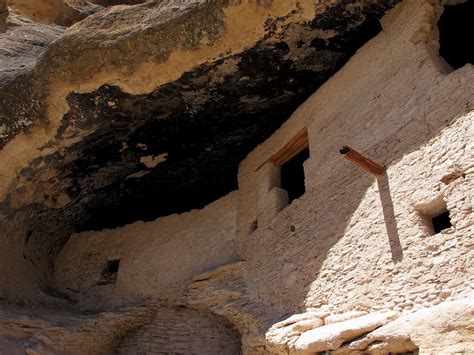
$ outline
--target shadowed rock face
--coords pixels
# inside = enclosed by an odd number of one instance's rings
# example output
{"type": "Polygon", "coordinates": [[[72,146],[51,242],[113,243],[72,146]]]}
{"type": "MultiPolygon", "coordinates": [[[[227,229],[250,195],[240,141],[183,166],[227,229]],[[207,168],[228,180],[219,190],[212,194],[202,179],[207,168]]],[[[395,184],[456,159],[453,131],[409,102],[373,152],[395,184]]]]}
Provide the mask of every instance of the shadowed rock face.
{"type": "Polygon", "coordinates": [[[199,208],[237,188],[237,169],[240,162],[252,149],[275,131],[300,104],[344,64],[355,51],[381,30],[378,20],[397,1],[381,1],[376,4],[334,5],[315,15],[312,21],[288,22],[276,31],[278,19],[267,21],[265,35],[253,46],[241,52],[199,65],[173,81],[160,86],[148,94],[135,95],[124,92],[119,87],[104,85],[95,91],[82,94],[72,93],[66,98],[70,109],[64,116],[54,137],[55,142],[70,141],[76,142],[37,159],[19,174],[24,184],[34,185],[43,195],[28,202],[17,203],[25,187],[19,186],[11,192],[3,205],[3,213],[23,226],[25,234],[25,248],[42,249],[43,253],[56,253],[72,232],[115,227],[138,220],[152,220],[162,216],[199,208]]]}
{"type": "MultiPolygon", "coordinates": [[[[133,5],[145,2],[145,0],[95,0],[91,1],[81,0],[2,0],[16,11],[30,19],[41,23],[58,25],[68,27],[94,13],[101,10],[105,7],[120,5],[133,5]]],[[[2,16],[1,4],[0,6],[0,19],[2,16]]]]}
{"type": "Polygon", "coordinates": [[[0,0],[0,33],[5,31],[6,27],[6,20],[8,16],[8,10],[7,5],[5,0],[0,0]]]}
{"type": "MultiPolygon", "coordinates": [[[[104,6],[124,5],[132,5],[146,2],[146,0],[93,0],[95,1],[90,1],[90,2],[104,6]]],[[[74,3],[74,0],[70,1],[74,3]]]]}
{"type": "MultiPolygon", "coordinates": [[[[203,207],[210,202],[237,188],[237,166],[251,150],[275,131],[306,98],[341,66],[360,44],[379,31],[377,21],[368,20],[355,31],[357,42],[347,34],[346,40],[296,42],[284,37],[277,42],[272,36],[241,54],[203,65],[172,83],[164,85],[148,95],[129,95],[114,87],[106,86],[91,94],[71,95],[68,100],[71,110],[65,117],[59,132],[59,138],[67,137],[67,131],[79,126],[82,130],[93,127],[94,132],[70,149],[81,152],[79,159],[64,165],[57,156],[61,171],[68,171],[70,176],[74,176],[75,199],[79,204],[86,198],[84,222],[79,229],[99,229],[116,226],[138,220],[152,220],[161,216],[203,207]],[[139,162],[141,157],[165,155],[167,159],[152,169],[139,162]],[[100,188],[97,198],[89,200],[88,197],[100,188]],[[300,57],[294,60],[297,51],[300,57]]],[[[298,29],[308,38],[314,29],[308,24],[298,29]]]]}

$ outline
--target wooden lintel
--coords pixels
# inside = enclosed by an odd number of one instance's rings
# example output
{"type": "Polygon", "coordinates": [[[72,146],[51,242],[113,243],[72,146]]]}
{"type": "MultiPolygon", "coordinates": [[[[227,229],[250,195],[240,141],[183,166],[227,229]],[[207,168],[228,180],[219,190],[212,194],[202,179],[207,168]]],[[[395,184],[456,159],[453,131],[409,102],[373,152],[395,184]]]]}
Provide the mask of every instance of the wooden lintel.
{"type": "Polygon", "coordinates": [[[382,175],[386,172],[386,168],[383,166],[364,156],[350,147],[348,146],[344,146],[340,149],[340,153],[348,160],[354,163],[369,172],[375,175],[382,175]]]}
{"type": "Polygon", "coordinates": [[[259,170],[262,166],[271,161],[274,165],[281,166],[287,162],[299,153],[304,149],[308,147],[309,143],[308,136],[306,128],[303,128],[289,141],[276,153],[274,154],[268,159],[261,164],[255,171],[259,170]]]}

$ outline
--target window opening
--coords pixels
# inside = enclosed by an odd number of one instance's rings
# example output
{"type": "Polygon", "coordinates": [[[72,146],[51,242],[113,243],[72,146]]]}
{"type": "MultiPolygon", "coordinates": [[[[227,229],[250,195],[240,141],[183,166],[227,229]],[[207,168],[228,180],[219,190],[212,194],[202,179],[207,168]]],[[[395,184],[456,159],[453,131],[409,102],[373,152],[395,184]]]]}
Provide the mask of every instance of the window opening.
{"type": "Polygon", "coordinates": [[[431,218],[435,234],[439,233],[444,230],[452,227],[452,222],[451,224],[450,216],[448,211],[446,211],[442,213],[431,218]]]}
{"type": "Polygon", "coordinates": [[[303,163],[309,158],[309,148],[305,148],[287,162],[281,166],[281,188],[285,189],[288,193],[289,203],[303,195],[305,192],[305,182],[304,167],[303,163]]]}
{"type": "Polygon", "coordinates": [[[120,259],[116,260],[112,260],[108,261],[102,273],[101,278],[99,282],[100,285],[108,284],[112,284],[116,283],[119,268],[120,260],[120,259]]]}
{"type": "Polygon", "coordinates": [[[438,22],[439,36],[439,42],[440,46],[439,53],[442,58],[456,70],[468,63],[474,64],[474,48],[470,42],[470,37],[469,33],[474,33],[474,2],[470,1],[456,5],[445,6],[444,11],[438,22]]]}

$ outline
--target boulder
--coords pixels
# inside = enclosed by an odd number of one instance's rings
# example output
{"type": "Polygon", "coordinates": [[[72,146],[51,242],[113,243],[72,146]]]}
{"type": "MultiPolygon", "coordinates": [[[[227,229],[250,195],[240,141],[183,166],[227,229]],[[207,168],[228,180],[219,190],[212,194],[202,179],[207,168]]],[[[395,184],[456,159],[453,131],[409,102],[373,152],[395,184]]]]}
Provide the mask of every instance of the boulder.
{"type": "Polygon", "coordinates": [[[397,312],[384,312],[382,313],[375,313],[337,323],[330,324],[304,332],[290,349],[290,353],[297,354],[307,354],[329,350],[336,350],[344,343],[354,339],[362,335],[370,332],[396,318],[397,312]]]}
{"type": "Polygon", "coordinates": [[[324,324],[322,318],[317,317],[316,313],[307,312],[309,313],[296,314],[284,320],[273,325],[265,335],[268,342],[277,349],[281,350],[285,350],[294,344],[294,343],[302,333],[311,329],[318,328],[324,324]]]}
{"type": "Polygon", "coordinates": [[[296,323],[303,321],[314,319],[316,318],[321,319],[328,313],[325,312],[311,311],[303,313],[295,314],[279,322],[274,324],[270,329],[278,329],[290,326],[296,323]]]}
{"type": "Polygon", "coordinates": [[[422,309],[413,313],[406,314],[372,332],[362,339],[351,343],[346,346],[347,351],[362,351],[401,352],[413,351],[418,349],[424,353],[459,353],[472,351],[474,347],[474,301],[470,299],[445,302],[433,307],[422,309]]]}
{"type": "Polygon", "coordinates": [[[325,324],[330,324],[337,323],[355,318],[363,316],[367,314],[367,312],[363,311],[351,311],[344,313],[340,314],[330,315],[323,319],[325,324]]]}

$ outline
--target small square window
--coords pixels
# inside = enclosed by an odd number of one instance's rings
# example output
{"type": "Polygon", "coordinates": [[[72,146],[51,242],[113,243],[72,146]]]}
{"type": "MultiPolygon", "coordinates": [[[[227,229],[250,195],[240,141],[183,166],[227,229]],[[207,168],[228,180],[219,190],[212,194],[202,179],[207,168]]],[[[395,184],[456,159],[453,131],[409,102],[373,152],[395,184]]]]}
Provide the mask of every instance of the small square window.
{"type": "Polygon", "coordinates": [[[452,222],[451,224],[450,216],[448,211],[444,211],[444,212],[440,214],[435,216],[431,218],[432,222],[434,231],[435,234],[439,233],[444,230],[452,227],[452,222]]]}
{"type": "MultiPolygon", "coordinates": [[[[308,134],[306,128],[302,128],[299,132],[266,161],[259,166],[257,170],[269,162],[268,167],[266,186],[268,188],[265,202],[268,208],[274,212],[280,211],[294,200],[302,196],[306,191],[304,162],[310,157],[309,142],[308,134]]],[[[251,226],[250,231],[253,231],[251,226]]]]}
{"type": "Polygon", "coordinates": [[[445,201],[443,197],[439,197],[431,201],[419,204],[414,206],[419,214],[421,221],[429,235],[434,235],[439,233],[445,230],[453,227],[450,216],[450,214],[445,201]]]}
{"type": "Polygon", "coordinates": [[[120,259],[116,260],[109,260],[103,270],[100,281],[99,280],[99,285],[112,284],[116,283],[119,267],[120,263],[120,259]]]}

